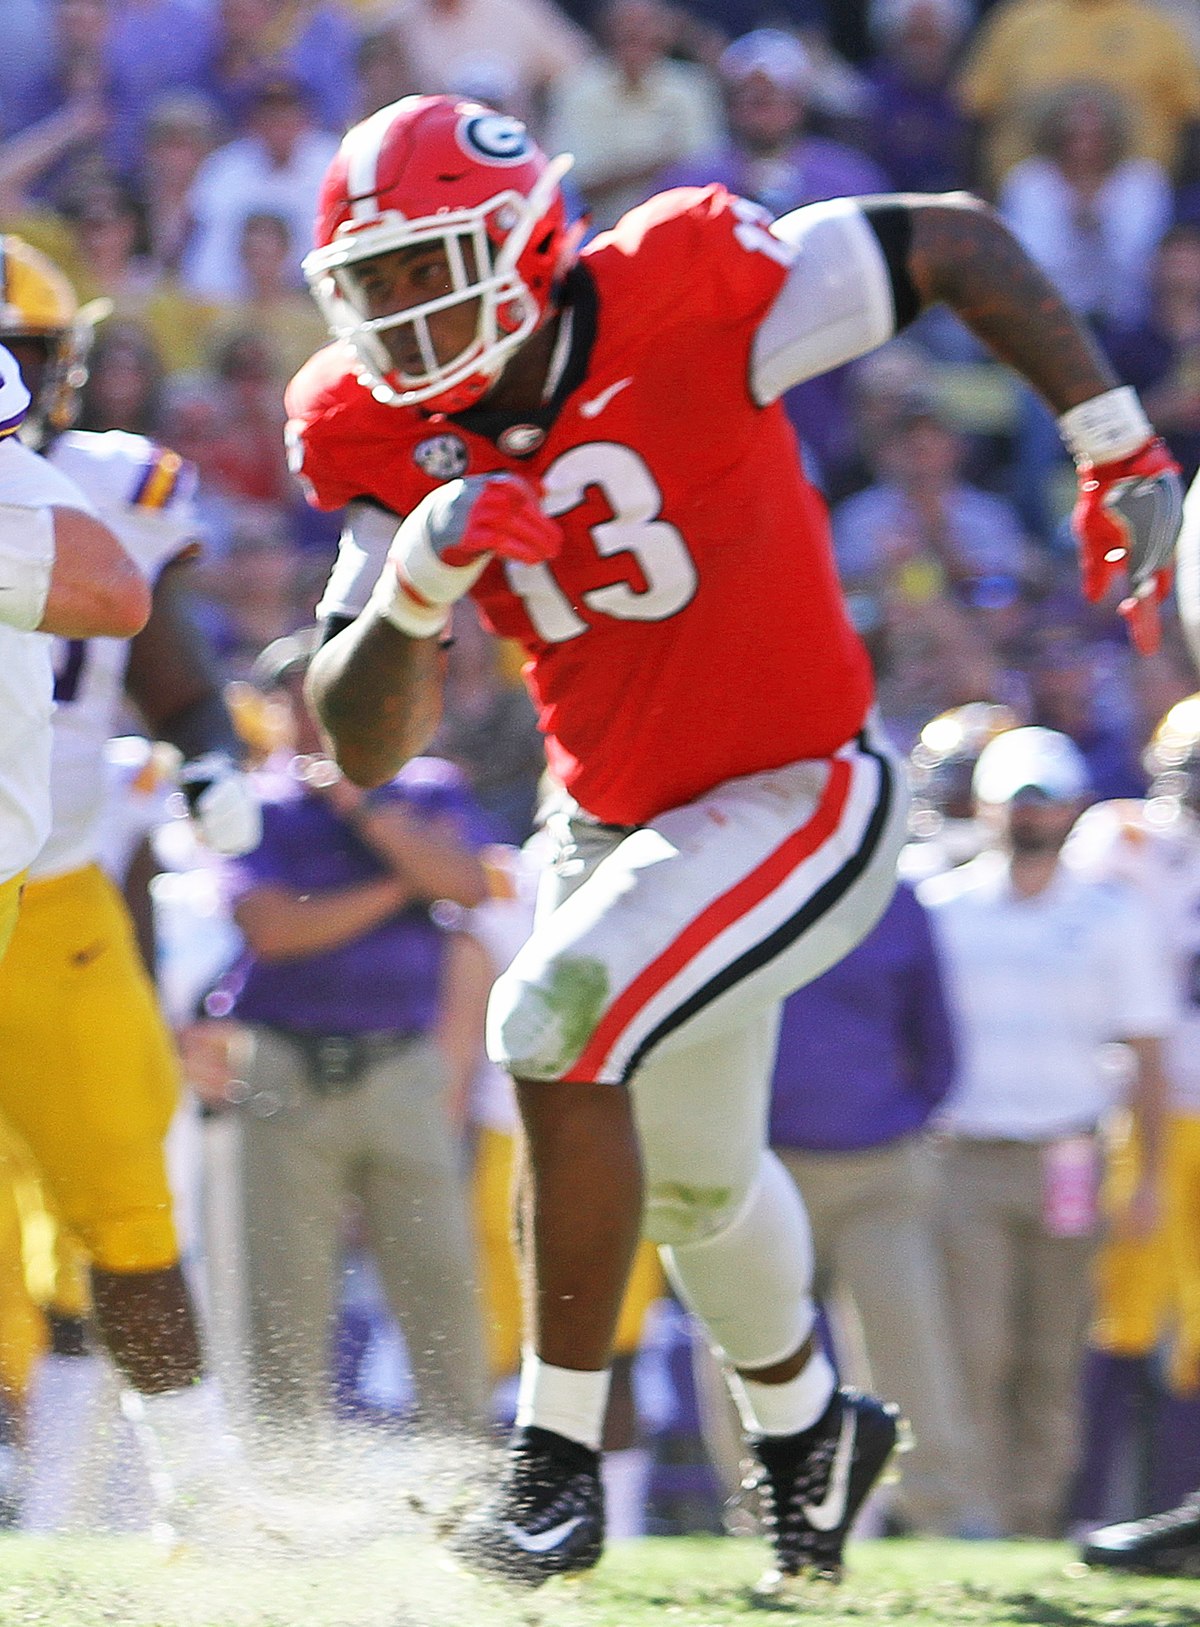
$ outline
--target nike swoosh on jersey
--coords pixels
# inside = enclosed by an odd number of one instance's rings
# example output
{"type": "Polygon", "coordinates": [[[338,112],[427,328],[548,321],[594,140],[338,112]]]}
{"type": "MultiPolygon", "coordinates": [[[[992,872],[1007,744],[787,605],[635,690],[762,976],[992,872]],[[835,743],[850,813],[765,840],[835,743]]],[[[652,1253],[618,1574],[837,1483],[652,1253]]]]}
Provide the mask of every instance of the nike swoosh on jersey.
{"type": "Polygon", "coordinates": [[[526,1531],[512,1522],[506,1522],[504,1528],[507,1535],[525,1552],[536,1554],[547,1553],[561,1545],[583,1521],[583,1515],[576,1515],[557,1525],[542,1532],[534,1533],[526,1531]]]}
{"type": "Polygon", "coordinates": [[[817,1530],[826,1532],[834,1530],[845,1518],[851,1469],[856,1436],[857,1416],[853,1408],[847,1405],[843,1413],[840,1436],[835,1452],[825,1495],[820,1503],[803,1505],[803,1514],[808,1523],[817,1530]]]}
{"type": "Polygon", "coordinates": [[[581,402],[578,409],[581,416],[588,419],[598,416],[618,393],[634,382],[633,377],[629,376],[618,381],[587,401],[581,402]]]}

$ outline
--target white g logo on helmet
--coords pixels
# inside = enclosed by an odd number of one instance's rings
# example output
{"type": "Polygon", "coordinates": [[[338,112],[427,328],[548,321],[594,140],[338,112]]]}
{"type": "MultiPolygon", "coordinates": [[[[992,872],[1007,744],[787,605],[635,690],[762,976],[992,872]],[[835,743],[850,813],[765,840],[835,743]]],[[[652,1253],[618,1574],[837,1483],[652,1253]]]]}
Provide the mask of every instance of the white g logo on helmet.
{"type": "Polygon", "coordinates": [[[530,154],[531,146],[525,126],[518,120],[507,115],[491,113],[469,116],[459,124],[456,134],[460,145],[469,156],[491,164],[503,166],[522,164],[530,154]]]}

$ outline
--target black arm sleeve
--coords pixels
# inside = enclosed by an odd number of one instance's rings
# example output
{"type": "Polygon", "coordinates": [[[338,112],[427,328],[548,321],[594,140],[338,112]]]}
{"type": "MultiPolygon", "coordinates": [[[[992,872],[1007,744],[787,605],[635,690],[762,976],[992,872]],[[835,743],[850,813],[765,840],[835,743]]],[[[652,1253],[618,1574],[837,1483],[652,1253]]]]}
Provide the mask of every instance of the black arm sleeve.
{"type": "Polygon", "coordinates": [[[324,617],[318,624],[318,647],[323,646],[345,629],[353,624],[355,617],[341,614],[335,614],[324,617]]]}
{"type": "Polygon", "coordinates": [[[912,234],[911,211],[907,205],[894,199],[880,200],[865,199],[859,201],[862,212],[875,234],[887,263],[892,288],[897,333],[912,322],[920,313],[923,307],[921,297],[912,281],[908,266],[912,234]]]}

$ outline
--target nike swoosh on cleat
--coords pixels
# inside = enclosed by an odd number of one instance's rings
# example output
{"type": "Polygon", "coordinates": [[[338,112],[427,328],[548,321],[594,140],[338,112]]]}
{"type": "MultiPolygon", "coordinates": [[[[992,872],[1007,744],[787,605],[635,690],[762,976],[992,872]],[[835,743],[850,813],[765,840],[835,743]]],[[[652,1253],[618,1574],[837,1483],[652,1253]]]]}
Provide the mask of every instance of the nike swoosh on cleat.
{"type": "Polygon", "coordinates": [[[581,416],[587,419],[597,417],[618,393],[635,381],[630,376],[618,381],[587,401],[581,402],[578,409],[581,416]]]}
{"type": "Polygon", "coordinates": [[[852,1407],[847,1406],[843,1414],[840,1436],[835,1452],[825,1495],[820,1503],[803,1505],[802,1511],[807,1522],[818,1531],[831,1532],[845,1519],[858,1416],[852,1407]]]}
{"type": "Polygon", "coordinates": [[[534,1533],[526,1531],[512,1522],[505,1522],[503,1529],[508,1537],[523,1551],[533,1554],[545,1554],[560,1546],[583,1521],[583,1515],[577,1515],[543,1532],[534,1533]]]}

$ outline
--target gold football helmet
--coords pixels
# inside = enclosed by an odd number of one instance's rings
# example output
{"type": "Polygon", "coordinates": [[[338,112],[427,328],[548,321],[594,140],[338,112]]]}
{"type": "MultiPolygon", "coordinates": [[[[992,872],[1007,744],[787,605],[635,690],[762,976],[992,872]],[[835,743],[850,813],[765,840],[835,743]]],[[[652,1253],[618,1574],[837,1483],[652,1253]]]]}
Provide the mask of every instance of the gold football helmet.
{"type": "Polygon", "coordinates": [[[1150,796],[1169,798],[1200,814],[1200,691],[1179,701],[1166,712],[1154,732],[1144,757],[1144,765],[1151,778],[1150,796]]]}
{"type": "Polygon", "coordinates": [[[972,779],[975,766],[984,748],[1000,734],[1018,726],[1019,720],[1011,708],[1002,704],[980,701],[961,705],[939,714],[924,726],[908,760],[913,794],[912,829],[918,838],[934,835],[946,820],[971,820],[974,810],[972,779]]]}
{"type": "Polygon", "coordinates": [[[28,421],[36,445],[50,433],[69,428],[77,414],[78,393],[87,378],[86,358],[91,338],[91,326],[81,311],[69,280],[47,255],[14,234],[0,234],[0,341],[36,340],[46,353],[40,379],[25,379],[34,401],[28,421]]]}

